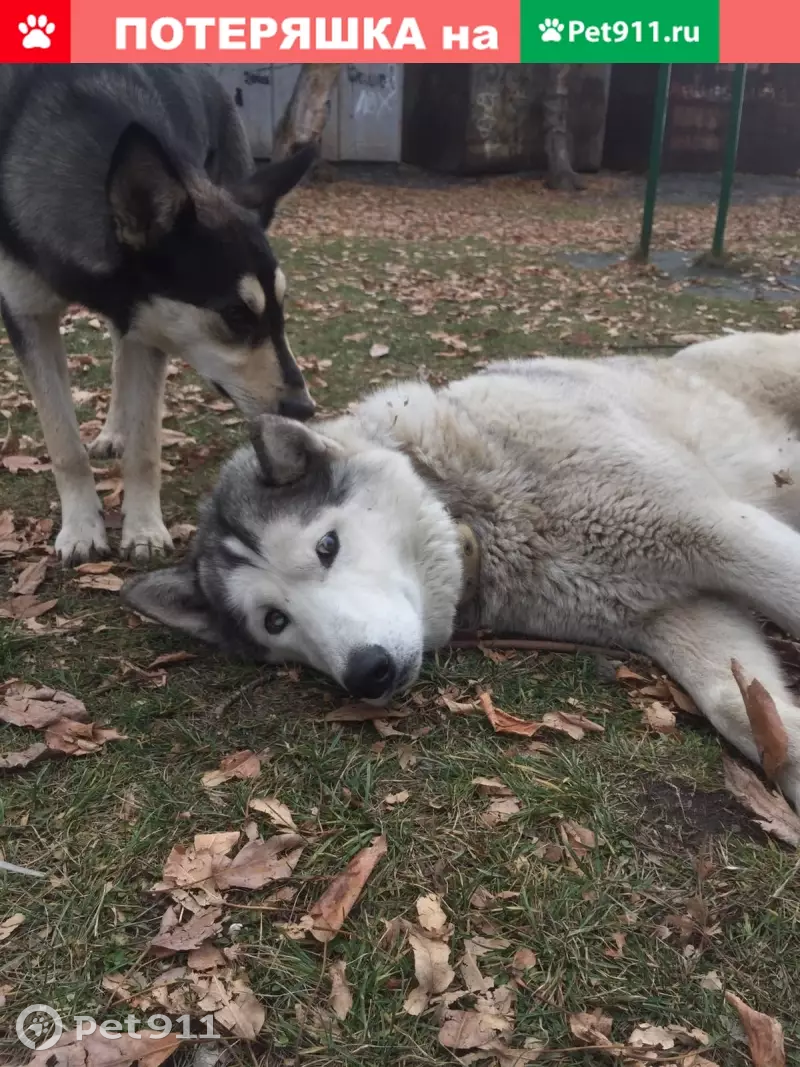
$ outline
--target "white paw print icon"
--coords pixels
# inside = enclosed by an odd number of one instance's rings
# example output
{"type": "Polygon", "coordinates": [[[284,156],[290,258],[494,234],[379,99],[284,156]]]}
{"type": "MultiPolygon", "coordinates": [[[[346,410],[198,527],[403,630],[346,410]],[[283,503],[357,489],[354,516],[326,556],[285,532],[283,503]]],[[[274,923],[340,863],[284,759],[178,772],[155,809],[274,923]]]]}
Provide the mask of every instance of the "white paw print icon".
{"type": "Polygon", "coordinates": [[[539,26],[543,42],[560,42],[562,38],[562,34],[564,30],[564,24],[557,19],[550,18],[546,18],[539,26]]]}
{"type": "Polygon", "coordinates": [[[27,49],[40,48],[45,49],[51,46],[50,37],[56,29],[55,24],[49,21],[46,15],[37,16],[30,14],[25,22],[19,22],[18,28],[23,37],[22,46],[27,49]]]}

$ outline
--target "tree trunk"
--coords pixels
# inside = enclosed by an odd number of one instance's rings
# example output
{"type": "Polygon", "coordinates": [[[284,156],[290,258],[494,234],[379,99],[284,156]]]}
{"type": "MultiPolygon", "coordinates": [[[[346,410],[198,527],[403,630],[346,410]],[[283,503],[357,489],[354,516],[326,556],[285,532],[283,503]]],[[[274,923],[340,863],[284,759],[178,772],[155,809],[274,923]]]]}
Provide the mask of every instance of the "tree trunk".
{"type": "Polygon", "coordinates": [[[568,112],[569,98],[568,81],[571,65],[567,64],[548,64],[547,83],[543,102],[544,118],[545,148],[548,162],[548,176],[545,184],[552,189],[568,191],[582,190],[586,186],[573,169],[570,152],[568,125],[568,112]]]}
{"type": "Polygon", "coordinates": [[[330,96],[339,74],[341,64],[304,64],[284,113],[275,132],[272,159],[279,160],[288,156],[299,146],[311,143],[319,144],[328,116],[330,96]]]}

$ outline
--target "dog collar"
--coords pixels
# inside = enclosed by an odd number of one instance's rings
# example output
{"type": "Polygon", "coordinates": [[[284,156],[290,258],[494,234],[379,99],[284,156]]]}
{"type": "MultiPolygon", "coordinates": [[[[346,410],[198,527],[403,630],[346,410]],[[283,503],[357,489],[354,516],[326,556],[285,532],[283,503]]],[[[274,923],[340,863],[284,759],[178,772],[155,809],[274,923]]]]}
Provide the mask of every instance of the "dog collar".
{"type": "Polygon", "coordinates": [[[468,524],[459,524],[458,529],[463,565],[463,574],[461,600],[459,606],[463,607],[473,602],[477,596],[479,587],[480,567],[480,545],[474,532],[468,524]]]}

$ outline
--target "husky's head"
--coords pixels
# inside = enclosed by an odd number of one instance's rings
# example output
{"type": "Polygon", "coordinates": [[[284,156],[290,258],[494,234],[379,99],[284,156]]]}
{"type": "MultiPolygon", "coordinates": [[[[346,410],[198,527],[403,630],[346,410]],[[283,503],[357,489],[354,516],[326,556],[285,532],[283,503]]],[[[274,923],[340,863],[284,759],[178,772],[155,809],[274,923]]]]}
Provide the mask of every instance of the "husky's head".
{"type": "Polygon", "coordinates": [[[235,403],[249,417],[275,410],[294,418],[310,418],[314,407],[285,336],[283,309],[286,282],[265,236],[278,201],[300,181],[316,155],[309,145],[286,160],[262,169],[240,188],[225,191],[202,174],[183,172],[152,134],[135,123],[123,133],[113,155],[107,180],[107,195],[114,233],[127,277],[133,278],[136,290],[133,306],[126,309],[123,333],[186,361],[235,403]]]}
{"type": "Polygon", "coordinates": [[[424,649],[443,645],[450,637],[461,586],[462,566],[457,527],[404,455],[360,441],[346,446],[294,421],[265,415],[255,423],[252,448],[243,448],[228,461],[213,493],[203,508],[192,552],[183,563],[131,579],[122,590],[123,601],[140,613],[246,656],[274,662],[299,661],[328,674],[358,698],[383,701],[416,680],[424,649]]]}

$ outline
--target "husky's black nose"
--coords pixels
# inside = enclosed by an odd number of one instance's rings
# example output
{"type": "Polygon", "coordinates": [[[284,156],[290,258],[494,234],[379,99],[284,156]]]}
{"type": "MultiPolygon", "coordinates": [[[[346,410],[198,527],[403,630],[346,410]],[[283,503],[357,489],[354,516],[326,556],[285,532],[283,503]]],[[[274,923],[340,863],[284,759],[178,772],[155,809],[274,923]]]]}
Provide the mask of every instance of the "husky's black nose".
{"type": "Polygon", "coordinates": [[[307,396],[299,395],[301,396],[288,396],[280,400],[278,410],[280,415],[297,421],[304,422],[308,420],[313,416],[316,406],[314,402],[307,396]]]}
{"type": "Polygon", "coordinates": [[[344,679],[344,685],[354,697],[362,699],[376,699],[388,693],[396,680],[396,666],[388,653],[382,646],[374,645],[358,649],[350,655],[344,679]]]}

